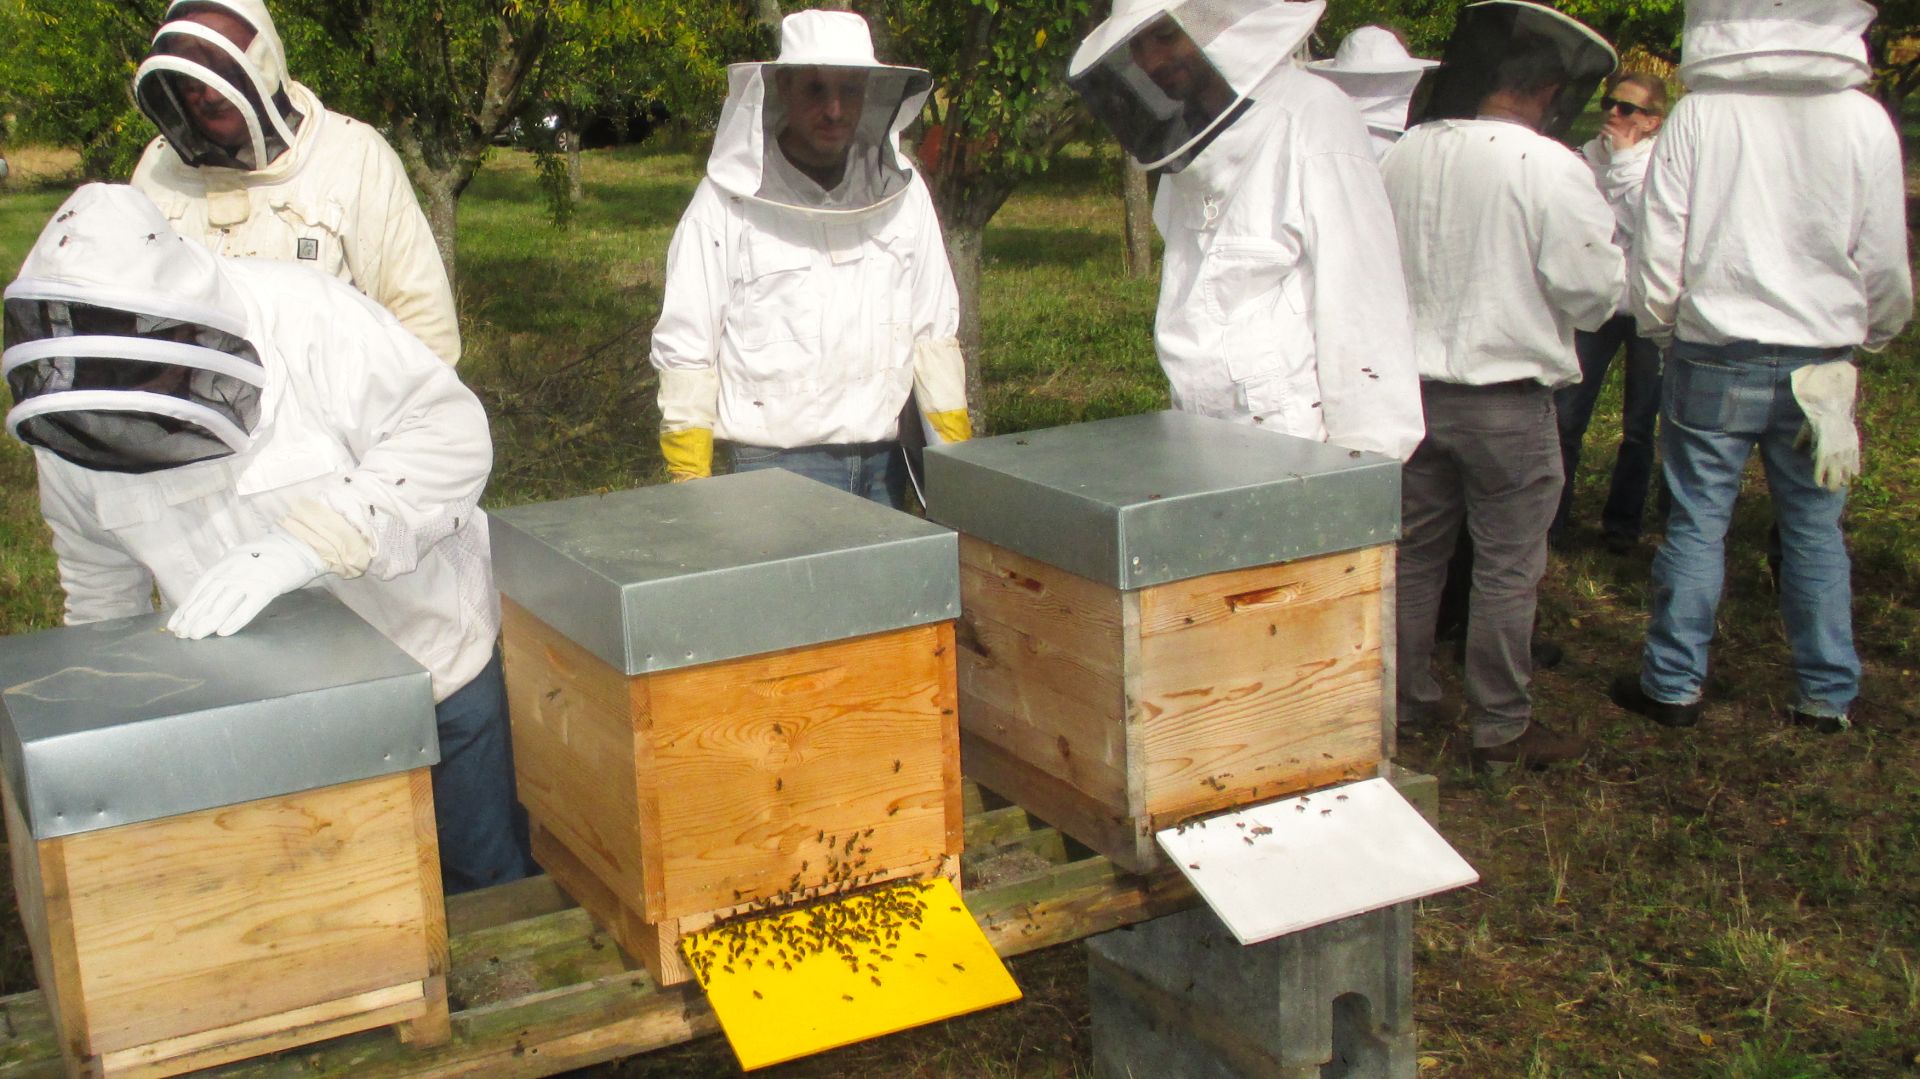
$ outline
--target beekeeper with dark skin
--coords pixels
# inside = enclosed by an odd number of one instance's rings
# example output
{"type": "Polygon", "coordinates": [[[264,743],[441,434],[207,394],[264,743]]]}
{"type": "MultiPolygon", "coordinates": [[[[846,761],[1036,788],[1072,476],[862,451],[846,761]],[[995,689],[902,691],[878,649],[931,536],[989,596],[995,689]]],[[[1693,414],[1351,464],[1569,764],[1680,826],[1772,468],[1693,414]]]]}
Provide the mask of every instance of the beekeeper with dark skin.
{"type": "Polygon", "coordinates": [[[1092,111],[1143,167],[1162,170],[1153,216],[1166,245],[1154,343],[1176,408],[1403,460],[1413,450],[1422,430],[1407,308],[1393,223],[1365,128],[1352,102],[1338,88],[1287,61],[1319,21],[1325,3],[1276,0],[1117,0],[1113,14],[1090,34],[1073,58],[1068,79],[1092,111]]]}
{"type": "Polygon", "coordinates": [[[43,512],[52,532],[69,625],[150,613],[156,587],[172,632],[189,640],[240,632],[273,598],[301,587],[324,587],[431,673],[442,757],[432,774],[443,880],[449,893],[516,879],[530,869],[513,822],[512,774],[485,515],[476,508],[492,463],[487,421],[478,401],[451,370],[382,308],[340,281],[300,264],[222,258],[173,232],[151,200],[132,187],[96,184],[81,188],[57,211],[5,293],[5,374],[15,402],[7,417],[8,432],[34,447],[43,512]]]}
{"type": "Polygon", "coordinates": [[[929,444],[969,438],[964,363],[957,341],[958,299],[930,192],[898,145],[901,130],[917,116],[932,83],[926,71],[879,63],[864,19],[849,12],[805,11],[786,16],[777,61],[734,65],[708,168],[669,245],[663,310],[653,332],[650,360],[659,373],[663,454],[675,482],[712,475],[716,440],[727,450],[733,472],[783,468],[875,500],[891,503],[886,474],[910,391],[929,444]]]}
{"type": "Polygon", "coordinates": [[[1638,672],[1620,675],[1610,688],[1615,703],[1670,727],[1693,726],[1702,708],[1725,567],[1725,542],[1748,460],[1758,449],[1781,539],[1780,604],[1796,685],[1784,719],[1829,734],[1850,729],[1862,671],[1853,638],[1851,568],[1841,521],[1850,482],[1860,473],[1860,442],[1853,418],[1857,379],[1853,350],[1881,351],[1900,332],[1914,310],[1899,135],[1885,110],[1862,90],[1872,75],[1863,38],[1877,12],[1862,0],[1779,0],[1766,4],[1688,0],[1680,77],[1692,91],[1673,109],[1652,155],[1629,279],[1632,309],[1641,333],[1669,345],[1659,441],[1672,506],[1662,547],[1654,560],[1648,633],[1638,672]]]}
{"type": "Polygon", "coordinates": [[[1439,70],[1413,102],[1415,125],[1387,154],[1381,167],[1400,238],[1414,325],[1427,434],[1402,473],[1402,539],[1398,554],[1399,715],[1417,721],[1436,710],[1442,694],[1430,668],[1441,590],[1462,528],[1475,543],[1464,677],[1475,762],[1495,768],[1569,761],[1585,753],[1579,738],[1541,723],[1532,713],[1530,641],[1562,475],[1552,390],[1580,379],[1573,331],[1597,328],[1613,314],[1624,293],[1624,256],[1612,242],[1615,219],[1583,159],[1558,140],[1617,62],[1612,48],[1586,27],[1543,5],[1497,0],[1464,8],[1439,70]]]}
{"type": "Polygon", "coordinates": [[[149,145],[130,181],[153,200],[176,230],[219,254],[297,261],[347,281],[393,313],[399,322],[450,365],[458,361],[460,342],[452,291],[437,246],[398,157],[373,127],[326,109],[309,89],[288,77],[283,44],[262,0],[175,0],[135,77],[135,100],[162,133],[149,145]]]}

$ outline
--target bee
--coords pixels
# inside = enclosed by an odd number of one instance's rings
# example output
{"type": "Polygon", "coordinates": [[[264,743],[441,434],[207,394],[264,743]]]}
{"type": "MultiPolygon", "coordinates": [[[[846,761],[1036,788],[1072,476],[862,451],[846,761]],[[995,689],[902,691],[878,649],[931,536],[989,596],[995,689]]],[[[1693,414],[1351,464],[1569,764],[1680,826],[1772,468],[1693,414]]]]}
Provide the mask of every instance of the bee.
{"type": "Polygon", "coordinates": [[[1322,809],[1320,816],[1327,817],[1331,815],[1333,811],[1330,809],[1322,809]]]}
{"type": "Polygon", "coordinates": [[[952,965],[955,970],[961,972],[965,972],[965,968],[964,965],[958,962],[953,962],[952,965]]]}
{"type": "Polygon", "coordinates": [[[755,999],[764,999],[763,994],[757,989],[752,991],[752,994],[755,999]]]}
{"type": "Polygon", "coordinates": [[[1349,796],[1345,794],[1341,794],[1337,796],[1337,801],[1348,801],[1349,796]]]}
{"type": "Polygon", "coordinates": [[[902,761],[896,758],[893,762],[893,772],[897,774],[902,770],[902,761]]]}
{"type": "Polygon", "coordinates": [[[842,1000],[850,1002],[855,999],[852,995],[848,994],[842,994],[842,1000]]]}

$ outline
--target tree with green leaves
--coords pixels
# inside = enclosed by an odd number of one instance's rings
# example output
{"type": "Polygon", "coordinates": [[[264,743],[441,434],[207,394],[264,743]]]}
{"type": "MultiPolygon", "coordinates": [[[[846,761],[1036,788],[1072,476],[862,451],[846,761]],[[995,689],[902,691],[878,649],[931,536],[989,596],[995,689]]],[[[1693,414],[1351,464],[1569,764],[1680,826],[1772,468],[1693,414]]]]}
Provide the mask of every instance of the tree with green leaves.
{"type": "Polygon", "coordinates": [[[294,73],[341,109],[386,128],[419,191],[450,274],[456,269],[456,203],[486,157],[492,142],[545,93],[582,107],[623,87],[686,108],[713,99],[723,81],[719,51],[737,29],[726,5],[650,0],[615,5],[568,0],[283,0],[284,28],[302,65],[294,73]],[[642,92],[632,84],[640,75],[656,80],[642,92]]]}
{"type": "Polygon", "coordinates": [[[9,42],[5,61],[0,63],[0,112],[16,118],[12,138],[71,147],[80,151],[82,172],[89,180],[125,177],[154,132],[133,102],[131,82],[166,0],[0,0],[0,39],[9,42]]]}

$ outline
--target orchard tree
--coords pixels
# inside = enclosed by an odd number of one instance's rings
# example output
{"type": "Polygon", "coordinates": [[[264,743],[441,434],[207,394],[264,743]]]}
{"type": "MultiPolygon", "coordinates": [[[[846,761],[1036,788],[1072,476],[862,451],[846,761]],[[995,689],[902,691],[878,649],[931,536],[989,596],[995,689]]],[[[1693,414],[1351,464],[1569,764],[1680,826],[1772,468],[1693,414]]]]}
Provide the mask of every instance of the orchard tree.
{"type": "Polygon", "coordinates": [[[167,0],[0,0],[0,39],[9,42],[5,60],[0,62],[0,113],[16,117],[11,137],[75,148],[80,152],[83,176],[93,180],[127,175],[154,131],[133,102],[131,82],[167,0]]]}
{"type": "Polygon", "coordinates": [[[659,90],[677,105],[711,100],[723,81],[715,50],[729,40],[728,6],[678,0],[640,0],[616,5],[579,0],[283,0],[277,7],[291,17],[282,25],[302,63],[295,75],[314,82],[324,99],[387,130],[425,204],[426,213],[450,274],[456,270],[456,204],[494,143],[542,95],[576,93],[587,100],[639,72],[658,77],[659,90]]]}

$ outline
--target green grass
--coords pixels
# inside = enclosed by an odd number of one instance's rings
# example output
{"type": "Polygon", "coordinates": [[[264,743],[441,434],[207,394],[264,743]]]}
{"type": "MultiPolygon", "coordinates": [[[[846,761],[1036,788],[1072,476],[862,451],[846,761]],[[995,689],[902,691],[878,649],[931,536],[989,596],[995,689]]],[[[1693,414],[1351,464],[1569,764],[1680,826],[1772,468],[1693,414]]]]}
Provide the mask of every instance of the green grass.
{"type": "MultiPolygon", "coordinates": [[[[1467,772],[1462,731],[1407,740],[1400,759],[1442,776],[1444,829],[1484,877],[1479,885],[1426,902],[1417,924],[1416,1005],[1426,1077],[1705,1075],[1741,1079],[1920,1075],[1920,655],[1920,412],[1909,389],[1920,353],[1911,334],[1864,364],[1861,420],[1869,464],[1848,511],[1856,574],[1856,628],[1868,668],[1859,733],[1829,739],[1783,727],[1774,714],[1792,689],[1787,653],[1764,570],[1767,496],[1756,473],[1735,522],[1713,686],[1718,701],[1693,733],[1659,730],[1604,703],[1606,679],[1633,664],[1643,631],[1650,546],[1623,558],[1590,546],[1554,555],[1543,597],[1543,626],[1570,654],[1535,684],[1542,716],[1588,734],[1597,748],[1580,768],[1494,781],[1467,772]]],[[[519,154],[498,154],[463,200],[461,297],[468,351],[460,371],[489,404],[499,451],[489,504],[502,505],[660,479],[646,333],[658,309],[665,244],[700,170],[698,153],[620,151],[586,154],[588,198],[568,232],[548,227],[531,168],[519,154]]],[[[1078,151],[1016,195],[987,234],[982,355],[988,424],[1000,432],[1165,407],[1165,389],[1150,347],[1156,281],[1123,278],[1117,177],[1110,158],[1078,151]]],[[[1086,1010],[1079,950],[1066,947],[1016,963],[1029,1002],[779,1069],[786,1075],[1069,1076],[1087,1069],[1086,1010]]],[[[9,444],[0,457],[0,632],[51,625],[59,592],[35,508],[29,455],[9,444]]],[[[1577,489],[1576,523],[1593,530],[1618,434],[1618,375],[1602,396],[1577,489]]],[[[7,276],[60,197],[56,192],[0,194],[0,274],[7,276]]],[[[705,1076],[730,1070],[725,1045],[711,1040],[610,1068],[628,1076],[705,1076]]],[[[0,989],[14,992],[32,982],[16,933],[0,952],[0,989]]]]}

